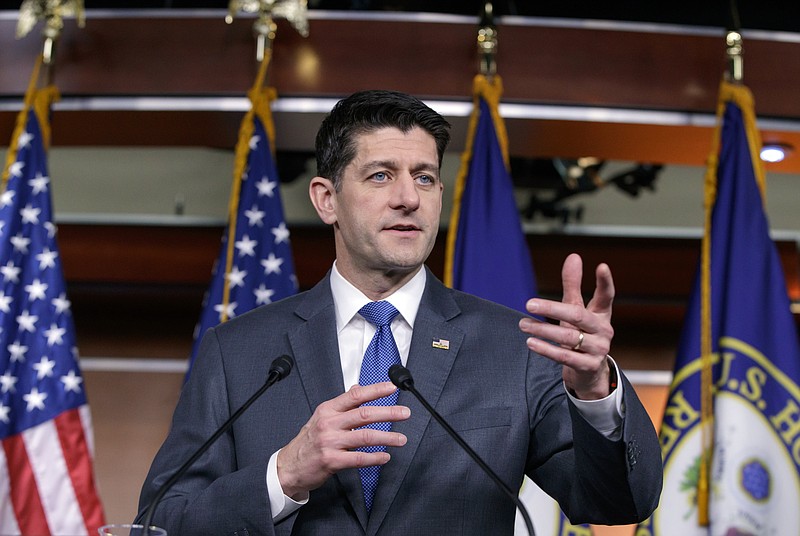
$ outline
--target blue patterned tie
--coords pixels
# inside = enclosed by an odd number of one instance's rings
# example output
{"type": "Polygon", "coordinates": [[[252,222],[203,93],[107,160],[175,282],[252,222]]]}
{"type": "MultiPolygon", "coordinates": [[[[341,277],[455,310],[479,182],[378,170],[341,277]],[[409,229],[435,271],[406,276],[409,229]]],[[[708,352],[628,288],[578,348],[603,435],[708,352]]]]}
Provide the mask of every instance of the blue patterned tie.
{"type": "MultiPolygon", "coordinates": [[[[359,381],[359,385],[368,385],[389,380],[388,370],[391,365],[401,363],[399,353],[391,331],[390,324],[399,311],[388,302],[382,301],[368,303],[359,310],[359,314],[378,328],[366,350],[362,364],[359,381]]],[[[361,477],[366,509],[370,512],[380,473],[381,466],[372,466],[359,469],[361,477]]],[[[387,396],[364,404],[366,406],[382,406],[395,405],[398,397],[398,390],[387,396]]],[[[390,431],[392,427],[392,422],[377,422],[364,427],[384,431],[390,431]]],[[[369,446],[357,449],[364,452],[378,452],[386,450],[386,446],[369,446]]]]}

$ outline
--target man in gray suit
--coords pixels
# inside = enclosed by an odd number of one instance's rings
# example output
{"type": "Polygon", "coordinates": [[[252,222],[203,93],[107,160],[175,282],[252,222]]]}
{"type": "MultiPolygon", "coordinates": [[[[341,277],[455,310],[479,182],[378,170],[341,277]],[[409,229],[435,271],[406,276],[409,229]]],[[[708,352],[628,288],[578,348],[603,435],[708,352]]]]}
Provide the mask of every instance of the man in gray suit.
{"type": "Polygon", "coordinates": [[[257,309],[208,331],[175,412],[170,433],[152,465],[139,500],[142,510],[169,476],[262,384],[272,359],[285,353],[295,357],[293,373],[260,398],[168,492],[155,511],[154,522],[171,534],[388,535],[512,535],[516,507],[407,392],[397,393],[383,371],[368,380],[365,370],[374,342],[388,332],[394,355],[414,374],[416,387],[512,489],[518,489],[525,473],[556,500],[573,523],[627,524],[646,519],[657,505],[661,487],[661,455],[655,431],[632,387],[608,355],[613,334],[610,321],[614,287],[609,267],[597,266],[594,297],[584,306],[581,292],[582,260],[571,254],[563,264],[563,302],[531,298],[528,311],[557,322],[540,322],[503,307],[445,287],[423,264],[434,246],[442,204],[441,160],[449,138],[447,121],[417,99],[392,91],[360,91],[337,104],[322,124],[316,141],[318,176],[310,181],[309,196],[321,219],[333,228],[337,258],[327,277],[309,291],[257,309]],[[367,313],[372,306],[391,309],[385,327],[367,313]]]}

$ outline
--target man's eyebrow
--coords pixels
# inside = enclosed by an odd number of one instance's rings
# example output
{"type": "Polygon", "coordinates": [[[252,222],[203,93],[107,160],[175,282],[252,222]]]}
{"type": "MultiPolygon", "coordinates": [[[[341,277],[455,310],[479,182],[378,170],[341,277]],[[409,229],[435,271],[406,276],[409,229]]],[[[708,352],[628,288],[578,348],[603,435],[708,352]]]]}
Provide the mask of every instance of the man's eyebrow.
{"type": "Polygon", "coordinates": [[[374,160],[363,163],[360,167],[361,169],[366,170],[370,169],[377,168],[397,169],[398,165],[396,161],[392,160],[374,160]]]}

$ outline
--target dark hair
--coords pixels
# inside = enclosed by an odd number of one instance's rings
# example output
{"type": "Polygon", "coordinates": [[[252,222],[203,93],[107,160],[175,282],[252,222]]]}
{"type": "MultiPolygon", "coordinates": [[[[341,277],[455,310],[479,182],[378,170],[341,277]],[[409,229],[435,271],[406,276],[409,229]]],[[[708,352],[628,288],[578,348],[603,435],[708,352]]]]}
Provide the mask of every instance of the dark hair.
{"type": "Polygon", "coordinates": [[[316,137],[316,151],[317,175],[331,180],[338,191],[343,171],[356,156],[356,136],[387,127],[395,127],[405,134],[416,126],[424,129],[434,138],[437,148],[440,168],[444,152],[450,140],[449,123],[439,114],[415,97],[399,92],[384,90],[368,90],[355,93],[337,103],[323,121],[316,137]]]}

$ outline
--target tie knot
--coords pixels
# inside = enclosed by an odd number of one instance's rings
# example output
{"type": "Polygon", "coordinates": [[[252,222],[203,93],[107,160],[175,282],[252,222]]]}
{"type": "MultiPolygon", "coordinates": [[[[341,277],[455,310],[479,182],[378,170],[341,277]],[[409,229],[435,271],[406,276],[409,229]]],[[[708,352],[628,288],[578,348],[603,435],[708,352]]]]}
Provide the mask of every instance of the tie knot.
{"type": "Polygon", "coordinates": [[[378,327],[389,325],[399,312],[392,304],[386,301],[378,301],[376,302],[370,302],[365,305],[359,310],[359,314],[367,320],[378,327]]]}

